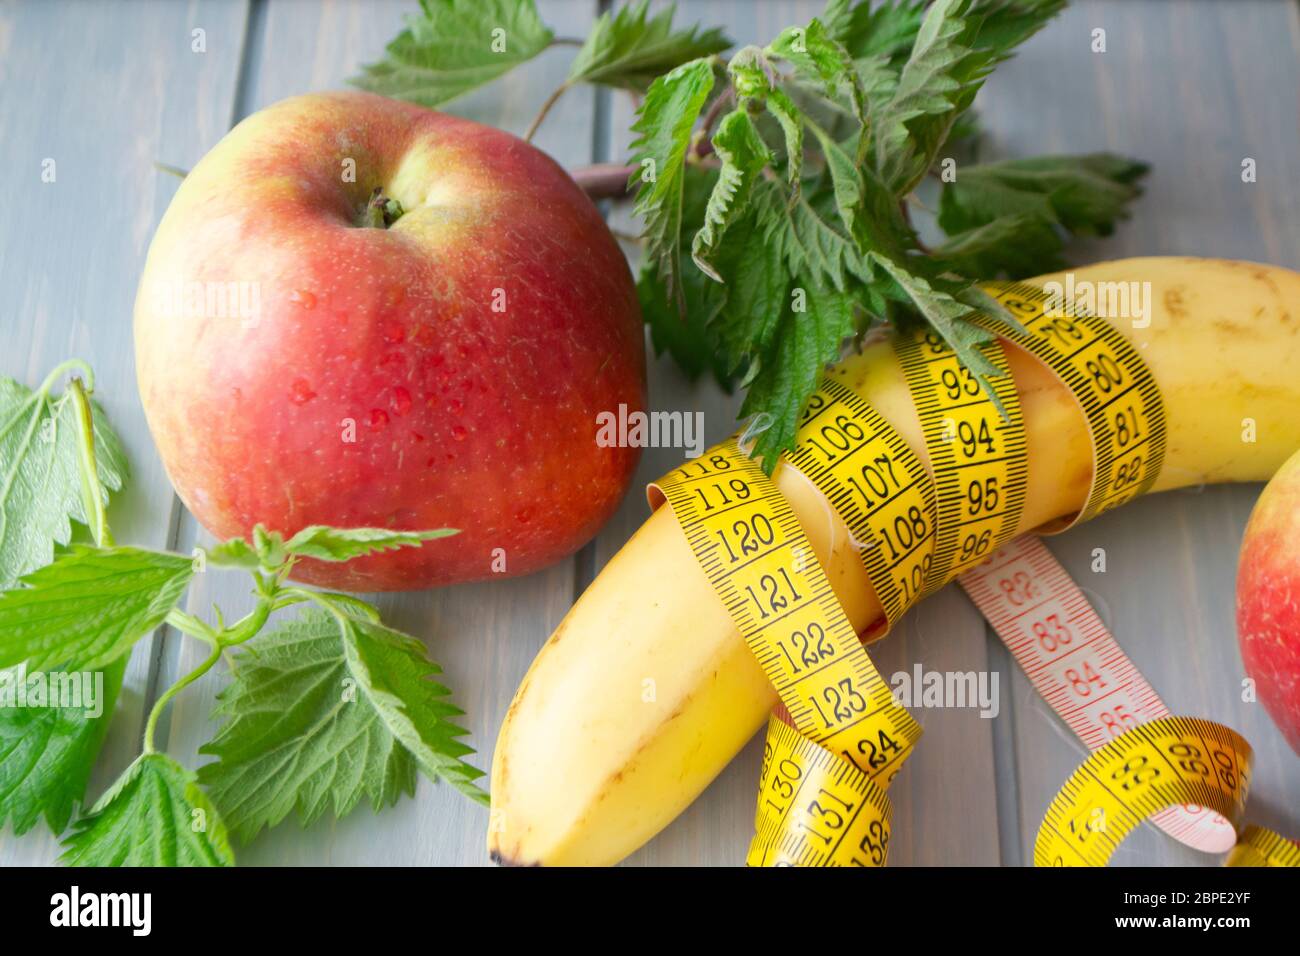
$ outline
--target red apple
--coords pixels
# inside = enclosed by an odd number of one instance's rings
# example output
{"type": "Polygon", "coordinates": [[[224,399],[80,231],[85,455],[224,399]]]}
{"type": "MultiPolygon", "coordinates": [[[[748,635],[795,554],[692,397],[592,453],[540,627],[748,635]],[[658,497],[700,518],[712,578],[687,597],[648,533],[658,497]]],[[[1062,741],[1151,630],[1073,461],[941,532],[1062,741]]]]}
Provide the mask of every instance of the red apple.
{"type": "Polygon", "coordinates": [[[336,93],[292,98],[251,116],[229,133],[184,179],[153,239],[135,304],[135,341],[139,388],[149,424],[172,483],[195,517],[218,538],[246,534],[259,522],[287,534],[314,523],[406,529],[459,528],[461,535],[339,565],[305,562],[296,569],[300,580],[348,590],[408,589],[537,570],[580,548],[612,513],[631,478],[638,450],[597,445],[597,413],[645,407],[645,359],[639,309],[627,263],[595,207],[556,162],[523,141],[493,128],[368,94],[336,93]]]}
{"type": "Polygon", "coordinates": [[[1254,680],[1258,697],[1293,749],[1300,755],[1300,451],[1290,458],[1266,486],[1253,509],[1245,533],[1238,570],[1237,589],[1237,624],[1240,650],[1247,674],[1254,680]]]}

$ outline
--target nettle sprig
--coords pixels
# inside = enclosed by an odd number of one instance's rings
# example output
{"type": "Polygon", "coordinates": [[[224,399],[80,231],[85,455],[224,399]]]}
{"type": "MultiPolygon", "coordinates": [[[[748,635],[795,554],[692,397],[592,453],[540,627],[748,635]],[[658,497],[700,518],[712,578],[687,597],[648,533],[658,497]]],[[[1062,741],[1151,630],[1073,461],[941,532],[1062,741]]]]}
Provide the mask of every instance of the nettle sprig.
{"type": "Polygon", "coordinates": [[[341,817],[365,799],[377,810],[414,791],[418,772],[449,784],[481,803],[488,798],[473,782],[483,774],[463,760],[470,752],[447,688],[433,680],[440,672],[418,640],[384,625],[376,608],[355,596],[302,588],[287,580],[297,560],[341,561],[456,534],[449,529],[414,532],[309,526],[288,538],[258,525],[249,540],[234,538],[188,555],[115,544],[105,515],[109,494],[124,488],[127,460],[101,409],[90,400],[94,375],[83,361],[62,364],[34,391],[0,377],[0,667],[8,687],[46,677],[51,688],[73,674],[103,682],[96,715],[79,702],[47,699],[38,706],[0,706],[0,819],[21,835],[43,819],[56,834],[66,830],[82,800],[122,686],[126,660],[136,642],[164,624],[209,648],[203,662],[159,695],[144,725],[142,753],[98,800],[72,824],[63,860],[86,865],[228,865],[234,861],[227,828],[247,840],[296,811],[304,826],[328,810],[341,817]],[[156,728],[166,705],[234,650],[231,683],[218,695],[221,727],[201,752],[217,758],[194,772],[157,749],[156,728]],[[213,567],[249,574],[254,610],[229,625],[216,607],[209,622],[183,609],[181,599],[195,575],[213,567]],[[76,375],[61,395],[53,389],[69,372],[76,375]]]}
{"type": "Polygon", "coordinates": [[[530,140],[552,107],[571,87],[585,83],[643,93],[656,77],[682,62],[726,50],[732,43],[717,29],[672,30],[674,9],[670,7],[651,17],[648,0],[642,0],[599,17],[585,41],[557,37],[544,25],[532,0],[420,0],[421,14],[407,16],[407,27],[386,47],[386,59],[366,66],[351,82],[362,89],[434,108],[498,77],[554,45],[580,46],[565,82],[549,96],[523,136],[530,140]]]}
{"type": "MultiPolygon", "coordinates": [[[[1108,234],[1138,195],[1145,164],[1106,154],[1037,157],[990,163],[958,162],[977,132],[970,108],[989,73],[1063,9],[1066,0],[830,0],[819,18],[784,30],[766,46],[746,46],[724,57],[731,44],[716,30],[674,28],[671,5],[650,19],[645,0],[601,16],[573,62],[569,77],[530,126],[529,137],[564,90],[583,81],[633,91],[639,98],[630,165],[574,170],[575,179],[595,197],[633,193],[644,224],[638,294],[656,351],[668,353],[692,377],[709,370],[725,387],[740,386],[757,453],[769,470],[793,440],[799,415],[825,366],[873,327],[926,322],[947,341],[988,390],[995,370],[978,349],[991,335],[966,319],[978,310],[1013,326],[1015,320],[975,284],[980,280],[1023,277],[1062,268],[1066,238],[1108,234]],[[912,215],[926,216],[941,240],[925,243],[912,215]],[[928,209],[917,192],[934,185],[938,209],[928,209]]],[[[422,0],[422,14],[355,83],[378,92],[436,106],[471,87],[462,83],[472,74],[486,82],[559,41],[543,26],[532,0],[422,0]]]]}
{"type": "Polygon", "coordinates": [[[1135,194],[1142,165],[1105,156],[1064,157],[966,167],[943,179],[936,224],[948,237],[933,249],[922,242],[911,220],[917,189],[943,158],[942,153],[989,72],[1064,7],[1060,0],[946,0],[878,5],[832,0],[822,18],[785,30],[765,47],[744,46],[725,62],[715,56],[687,62],[654,82],[641,105],[634,129],[636,208],[646,219],[646,255],[638,282],[656,344],[692,368],[710,367],[725,384],[738,380],[747,392],[740,414],[750,417],[756,452],[769,470],[794,438],[800,413],[826,365],[840,357],[844,344],[878,325],[923,320],[944,338],[988,390],[997,371],[978,349],[992,334],[965,320],[977,310],[1014,327],[1015,319],[976,285],[977,279],[1026,275],[1060,266],[1061,234],[1108,231],[1135,194]],[[719,101],[729,103],[715,126],[701,122],[719,101]],[[697,148],[707,136],[712,150],[697,148]]]}

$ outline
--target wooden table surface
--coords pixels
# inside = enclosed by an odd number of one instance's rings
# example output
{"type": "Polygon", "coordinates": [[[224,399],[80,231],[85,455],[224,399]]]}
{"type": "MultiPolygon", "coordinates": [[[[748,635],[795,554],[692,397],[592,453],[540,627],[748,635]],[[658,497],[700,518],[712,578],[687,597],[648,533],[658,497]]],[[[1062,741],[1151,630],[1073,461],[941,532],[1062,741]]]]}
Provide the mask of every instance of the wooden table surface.
{"type": "MultiPolygon", "coordinates": [[[[210,539],[175,498],[152,444],[135,391],[131,333],[132,300],[150,238],[178,183],[153,162],[189,168],[240,118],[285,96],[341,86],[361,63],[376,60],[414,2],[259,0],[248,2],[28,2],[0,2],[0,165],[7,187],[0,196],[0,371],[33,385],[66,356],[84,356],[96,370],[99,394],[129,450],[135,478],[110,512],[119,541],[186,551],[210,539]],[[57,182],[41,183],[43,159],[57,161],[57,182]],[[195,29],[205,30],[206,52],[191,51],[195,29]]],[[[985,129],[982,158],[1105,149],[1143,158],[1155,168],[1135,218],[1112,238],[1077,251],[1076,262],[1130,255],[1184,254],[1242,258],[1300,268],[1300,8],[1291,0],[1078,1],[992,78],[977,104],[985,129]],[[1258,162],[1258,183],[1242,184],[1239,163],[1248,155],[1258,162]],[[1106,53],[1089,49],[1096,27],[1107,30],[1106,53]]],[[[1188,489],[1142,500],[1049,542],[1172,710],[1228,723],[1252,741],[1258,762],[1249,815],[1256,822],[1300,836],[1300,764],[1258,704],[1243,703],[1233,620],[1233,584],[1238,541],[1259,486],[1188,489]],[[1089,554],[1099,546],[1108,551],[1107,573],[1090,573],[1089,554]]],[[[961,592],[950,587],[914,610],[872,654],[886,676],[920,661],[926,669],[997,672],[1002,687],[1000,716],[982,720],[974,710],[917,710],[927,736],[890,791],[896,810],[890,864],[1025,864],[1047,802],[1084,755],[1081,746],[1047,710],[961,592]]],[[[575,558],[524,579],[377,598],[386,620],[423,638],[445,669],[485,769],[506,707],[532,658],[584,586],[646,515],[642,496],[632,492],[614,520],[575,558]]],[[[486,810],[423,780],[416,797],[376,816],[364,807],[341,821],[326,819],[305,832],[290,821],[237,851],[245,864],[485,864],[486,810]]],[[[685,814],[630,860],[635,864],[739,864],[750,837],[759,752],[756,739],[685,814]]],[[[136,646],[110,738],[91,788],[97,795],[137,752],[143,720],[157,693],[198,662],[196,645],[165,628],[136,646]]],[[[630,105],[623,95],[582,88],[569,92],[541,130],[537,143],[567,166],[627,156],[630,105]]],[[[565,73],[573,49],[559,46],[492,86],[453,104],[452,111],[519,133],[565,73]]],[[[720,24],[739,42],[762,42],[819,12],[821,2],[679,2],[679,19],[720,24]]],[[[654,361],[650,397],[656,409],[704,409],[709,442],[730,432],[736,402],[707,384],[689,385],[667,361],[654,361]]],[[[182,695],[163,721],[159,745],[192,767],[207,736],[219,673],[182,695]]],[[[1207,861],[1146,826],[1120,847],[1118,864],[1193,864],[1207,861]]],[[[230,616],[251,606],[240,574],[198,575],[187,605],[201,615],[217,600],[230,616]]],[[[539,0],[543,18],[561,36],[583,36],[602,5],[595,0],[539,0]]],[[[0,864],[47,862],[58,853],[55,839],[39,828],[20,838],[0,830],[0,864]]],[[[649,480],[671,467],[680,452],[647,452],[637,481],[649,480]]]]}

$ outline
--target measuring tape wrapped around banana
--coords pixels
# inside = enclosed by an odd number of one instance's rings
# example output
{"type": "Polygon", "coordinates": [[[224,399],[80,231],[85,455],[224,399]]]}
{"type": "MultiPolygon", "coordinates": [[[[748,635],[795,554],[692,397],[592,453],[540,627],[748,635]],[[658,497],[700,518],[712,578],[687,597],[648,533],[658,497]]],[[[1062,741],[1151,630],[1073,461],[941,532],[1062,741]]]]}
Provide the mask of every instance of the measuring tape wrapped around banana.
{"type": "Polygon", "coordinates": [[[1170,719],[1041,546],[1030,538],[1003,545],[1026,530],[1068,527],[1152,489],[1211,480],[1265,478],[1300,441],[1300,384],[1287,365],[1300,357],[1290,310],[1300,299],[1300,276],[1270,267],[1199,260],[1133,260],[1076,271],[1076,282],[1150,282],[1149,314],[1131,330],[1048,298],[1042,281],[990,289],[1027,329],[984,353],[1006,371],[992,401],[938,338],[920,333],[871,347],[832,370],[804,411],[796,447],[770,480],[731,440],[662,478],[651,499],[666,503],[604,570],[539,655],[508,713],[494,760],[491,850],[510,862],[607,863],[623,857],[675,816],[741,746],[765,711],[778,704],[765,749],[750,863],[880,865],[888,855],[889,813],[885,789],[921,733],[914,720],[893,699],[856,635],[879,636],[915,601],[958,576],[1023,664],[1040,632],[1039,653],[1079,654],[1078,665],[1032,670],[1039,687],[1095,752],[1050,807],[1034,857],[1042,864],[1102,863],[1125,833],[1146,816],[1195,847],[1233,851],[1233,862],[1286,862],[1294,845],[1262,831],[1238,831],[1249,780],[1250,748],[1230,731],[1204,721],[1170,719]],[[1214,371],[1251,369],[1249,405],[1206,397],[1214,371]],[[1119,710],[1070,706],[1060,682],[1090,691],[1110,681],[1119,710]],[[1018,628],[993,591],[1004,578],[1013,593],[1043,616],[1021,615],[1018,628]],[[1248,411],[1262,437],[1243,454],[1240,435],[1248,411]],[[1269,350],[1246,346],[1275,331],[1269,350]]]}

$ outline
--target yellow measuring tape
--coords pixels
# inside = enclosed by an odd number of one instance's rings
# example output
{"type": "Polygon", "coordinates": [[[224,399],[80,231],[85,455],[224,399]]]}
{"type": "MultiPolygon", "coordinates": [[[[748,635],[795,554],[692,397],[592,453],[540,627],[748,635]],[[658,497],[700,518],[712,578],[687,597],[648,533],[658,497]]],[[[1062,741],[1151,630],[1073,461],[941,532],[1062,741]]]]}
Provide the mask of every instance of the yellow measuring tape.
{"type": "Polygon", "coordinates": [[[1163,463],[1166,439],[1163,407],[1157,385],[1138,352],[1129,341],[1103,319],[1054,300],[1042,288],[1020,283],[995,285],[986,289],[1026,328],[1024,333],[1016,332],[982,314],[973,315],[972,322],[1014,342],[1050,366],[1084,409],[1093,443],[1094,463],[1091,488],[1081,513],[1038,530],[1042,532],[1064,530],[1145,493],[1153,486],[1163,463]]]}
{"type": "MultiPolygon", "coordinates": [[[[855,634],[788,502],[732,438],[655,483],[680,523],[697,560],[783,702],[770,722],[761,776],[750,865],[883,865],[888,853],[890,806],[884,791],[919,737],[922,729],[894,699],[855,634]]],[[[995,380],[995,402],[937,336],[918,331],[894,342],[917,409],[931,466],[927,469],[889,423],[850,389],[828,378],[807,403],[789,462],[818,486],[850,530],[889,627],[917,600],[957,576],[1011,647],[1015,629],[987,591],[989,575],[1008,568],[1001,547],[1018,529],[1028,475],[1024,431],[1015,385],[1007,373],[995,380]]],[[[1098,630],[1058,578],[1042,578],[1045,562],[1024,539],[1011,545],[1011,588],[1038,589],[1062,605],[1029,627],[1085,627],[1077,648],[1115,648],[1104,660],[1080,658],[1085,689],[1106,676],[1124,677],[1124,703],[1111,700],[1111,709],[1061,711],[1096,752],[1052,803],[1034,855],[1039,864],[1104,863],[1123,836],[1148,815],[1185,842],[1206,849],[1235,847],[1231,862],[1291,865],[1295,845],[1255,827],[1234,839],[1249,780],[1250,748],[1231,731],[1208,722],[1170,717],[1103,628],[1098,630]],[[1098,719],[1119,737],[1106,745],[1087,727],[1098,719]]],[[[1062,529],[1139,495],[1156,481],[1165,447],[1163,408],[1153,379],[1133,346],[1102,320],[1067,309],[1053,315],[1042,289],[1007,284],[989,289],[1022,322],[1026,332],[997,331],[1048,363],[1084,407],[1097,462],[1084,510],[1050,530],[1062,529]]],[[[996,368],[1008,369],[1001,345],[993,341],[983,351],[996,368]]],[[[1064,647],[1058,630],[1044,643],[1064,647]]]]}
{"type": "Polygon", "coordinates": [[[1002,347],[996,340],[982,347],[984,357],[1002,373],[992,382],[998,401],[995,405],[979,382],[935,332],[919,331],[895,338],[895,345],[922,427],[938,502],[936,551],[925,593],[937,590],[964,568],[984,560],[1017,532],[1026,490],[1028,470],[1025,436],[1018,394],[1010,375],[1002,347]]]}
{"type": "Polygon", "coordinates": [[[1227,727],[1204,720],[1174,717],[1139,725],[1097,751],[1074,772],[1049,807],[1035,844],[1034,861],[1037,866],[1105,865],[1123,838],[1145,819],[1182,803],[1210,809],[1227,819],[1237,822],[1245,809],[1253,754],[1246,741],[1227,727]]]}
{"type": "Polygon", "coordinates": [[[1236,845],[1226,861],[1227,866],[1258,867],[1263,866],[1286,867],[1300,867],[1300,845],[1273,832],[1257,826],[1251,825],[1244,830],[1240,842],[1236,845]]]}
{"type": "MultiPolygon", "coordinates": [[[[698,561],[783,702],[794,730],[770,735],[751,862],[826,862],[847,851],[839,838],[861,826],[887,826],[888,808],[883,791],[920,736],[920,726],[895,700],[867,654],[838,601],[792,509],[757,464],[730,439],[660,480],[656,485],[671,506],[698,561]],[[850,805],[831,802],[834,796],[851,793],[850,805]]],[[[823,409],[826,426],[818,435],[843,437],[864,453],[877,440],[864,403],[842,404],[834,393],[823,409]]],[[[906,513],[911,488],[905,485],[872,512],[906,513]]]]}
{"type": "Polygon", "coordinates": [[[803,413],[793,449],[788,454],[788,461],[818,486],[842,518],[860,547],[859,553],[890,627],[924,592],[935,554],[936,506],[934,489],[924,466],[890,424],[866,402],[842,384],[826,378],[811,397],[803,413]]]}

